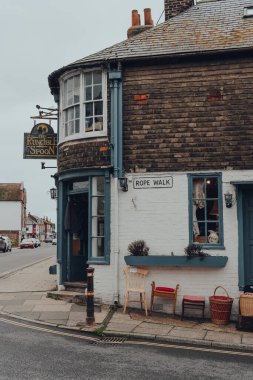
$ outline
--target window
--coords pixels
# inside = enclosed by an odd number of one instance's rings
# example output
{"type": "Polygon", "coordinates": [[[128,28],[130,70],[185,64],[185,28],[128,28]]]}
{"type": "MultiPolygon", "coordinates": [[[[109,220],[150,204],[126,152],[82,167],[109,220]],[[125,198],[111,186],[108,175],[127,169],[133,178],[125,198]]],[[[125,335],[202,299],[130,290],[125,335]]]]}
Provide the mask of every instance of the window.
{"type": "Polygon", "coordinates": [[[61,84],[61,95],[62,93],[61,111],[60,115],[61,121],[60,140],[69,139],[79,137],[91,137],[106,134],[106,95],[106,78],[105,74],[100,70],[93,71],[81,72],[71,76],[64,77],[61,84]]]}
{"type": "Polygon", "coordinates": [[[190,176],[190,243],[199,243],[209,247],[215,247],[223,245],[222,211],[221,181],[221,177],[218,173],[217,175],[194,175],[190,176]]]}
{"type": "Polygon", "coordinates": [[[104,198],[104,177],[92,177],[92,187],[91,204],[92,214],[91,219],[92,217],[91,230],[91,237],[92,257],[96,258],[97,257],[104,257],[104,221],[105,217],[104,208],[105,201],[104,198]]]}
{"type": "Polygon", "coordinates": [[[249,6],[251,7],[245,7],[244,10],[244,17],[253,17],[253,6],[249,6]]]}
{"type": "Polygon", "coordinates": [[[83,246],[83,251],[88,253],[87,255],[88,263],[99,264],[109,264],[110,256],[110,176],[108,170],[98,170],[87,173],[87,176],[81,175],[68,183],[67,188],[68,199],[64,219],[64,229],[74,236],[75,243],[79,238],[79,248],[83,246]],[[72,234],[77,232],[77,234],[72,234]]]}

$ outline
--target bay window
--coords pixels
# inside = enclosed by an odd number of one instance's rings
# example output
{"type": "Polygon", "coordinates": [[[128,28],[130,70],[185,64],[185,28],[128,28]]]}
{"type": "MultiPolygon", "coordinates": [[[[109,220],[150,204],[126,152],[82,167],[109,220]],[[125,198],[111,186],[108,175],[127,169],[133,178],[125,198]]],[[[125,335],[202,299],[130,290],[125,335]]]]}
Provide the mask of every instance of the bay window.
{"type": "Polygon", "coordinates": [[[61,101],[60,124],[60,141],[66,139],[101,136],[106,135],[106,74],[101,70],[89,71],[79,72],[74,75],[63,77],[61,84],[61,101]]]}

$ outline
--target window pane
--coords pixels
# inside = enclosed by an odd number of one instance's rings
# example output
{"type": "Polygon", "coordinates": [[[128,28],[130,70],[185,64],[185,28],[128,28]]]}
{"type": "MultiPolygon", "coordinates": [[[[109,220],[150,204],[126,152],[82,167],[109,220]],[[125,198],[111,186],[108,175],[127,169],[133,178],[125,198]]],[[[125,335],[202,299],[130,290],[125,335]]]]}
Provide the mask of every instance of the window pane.
{"type": "Polygon", "coordinates": [[[80,118],[80,106],[76,106],[75,109],[75,117],[76,119],[80,118]]]}
{"type": "Polygon", "coordinates": [[[92,100],[92,87],[86,87],[85,90],[85,100],[87,101],[92,100]]]}
{"type": "Polygon", "coordinates": [[[104,255],[104,238],[92,238],[92,256],[95,257],[103,257],[104,255]]]}
{"type": "Polygon", "coordinates": [[[73,183],[71,187],[71,190],[88,190],[89,186],[89,181],[87,180],[83,180],[85,181],[73,182],[73,183]]]}
{"type": "Polygon", "coordinates": [[[74,121],[72,121],[74,120],[70,121],[69,125],[70,127],[70,132],[69,130],[70,134],[74,134],[74,121]]]}
{"type": "Polygon", "coordinates": [[[95,107],[95,115],[103,115],[103,102],[96,102],[94,103],[95,107]]]}
{"type": "Polygon", "coordinates": [[[79,133],[80,131],[80,121],[81,120],[77,119],[75,121],[75,133],[79,133]]]}
{"type": "Polygon", "coordinates": [[[85,75],[85,86],[92,85],[92,73],[88,73],[86,74],[85,75]]]}
{"type": "Polygon", "coordinates": [[[85,121],[85,131],[88,132],[93,131],[93,126],[92,128],[93,122],[93,118],[86,118],[85,121]]]}
{"type": "Polygon", "coordinates": [[[68,125],[66,122],[65,127],[65,136],[68,136],[68,125]]]}
{"type": "Polygon", "coordinates": [[[200,178],[194,178],[193,181],[192,204],[192,219],[193,241],[196,242],[206,244],[216,244],[220,242],[220,223],[219,202],[219,198],[218,177],[204,177],[200,178]]]}
{"type": "Polygon", "coordinates": [[[85,109],[85,115],[86,117],[93,116],[93,103],[87,103],[85,109]]]}
{"type": "Polygon", "coordinates": [[[95,86],[94,87],[93,94],[93,98],[94,100],[101,99],[102,99],[102,87],[101,85],[97,85],[95,86]]]}
{"type": "Polygon", "coordinates": [[[97,131],[102,131],[103,129],[103,118],[101,117],[96,117],[95,119],[95,123],[94,130],[97,131]]]}
{"type": "Polygon", "coordinates": [[[101,84],[102,82],[102,72],[94,72],[93,79],[94,84],[101,84]]]}

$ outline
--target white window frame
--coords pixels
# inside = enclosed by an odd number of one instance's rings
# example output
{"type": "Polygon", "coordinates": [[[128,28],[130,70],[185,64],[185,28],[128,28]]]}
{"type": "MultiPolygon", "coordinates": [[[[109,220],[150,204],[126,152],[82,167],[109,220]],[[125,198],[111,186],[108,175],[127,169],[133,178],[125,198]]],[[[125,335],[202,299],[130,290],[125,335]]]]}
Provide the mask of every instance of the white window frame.
{"type": "Polygon", "coordinates": [[[98,137],[107,136],[107,74],[105,70],[101,70],[101,68],[95,68],[87,70],[73,70],[63,75],[60,79],[60,101],[59,124],[59,142],[67,141],[86,138],[91,138],[98,137]],[[102,91],[103,113],[103,130],[101,131],[85,132],[85,126],[84,103],[85,105],[84,96],[84,74],[96,71],[102,71],[102,91]],[[66,108],[63,103],[64,95],[64,82],[72,77],[77,76],[75,75],[80,75],[80,101],[66,108]],[[65,130],[64,113],[69,107],[73,107],[79,105],[80,109],[80,117],[79,132],[71,134],[72,135],[65,136],[65,130]]]}

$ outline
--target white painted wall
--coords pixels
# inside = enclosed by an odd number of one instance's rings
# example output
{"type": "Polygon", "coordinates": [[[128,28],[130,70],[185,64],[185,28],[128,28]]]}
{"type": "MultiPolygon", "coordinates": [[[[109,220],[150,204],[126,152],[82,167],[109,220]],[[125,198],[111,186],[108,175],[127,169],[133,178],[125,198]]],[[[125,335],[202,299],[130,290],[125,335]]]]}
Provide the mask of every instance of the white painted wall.
{"type": "MultiPolygon", "coordinates": [[[[120,249],[119,266],[119,274],[120,302],[123,303],[124,291],[124,283],[123,270],[125,266],[124,256],[128,254],[127,249],[129,243],[135,240],[144,239],[149,247],[151,255],[168,255],[172,252],[176,255],[184,255],[184,248],[189,244],[188,196],[188,182],[187,173],[159,173],[159,175],[173,175],[173,188],[151,189],[134,189],[132,185],[134,177],[152,177],[158,174],[139,173],[128,175],[129,192],[122,192],[119,188],[119,245],[120,249]]],[[[224,268],[192,268],[154,267],[150,268],[146,283],[147,296],[150,302],[151,281],[155,281],[158,285],[173,287],[180,283],[179,295],[177,305],[177,312],[181,314],[181,302],[183,294],[188,294],[205,296],[208,305],[208,297],[212,295],[217,286],[222,286],[226,288],[230,296],[235,298],[233,308],[233,314],[238,315],[238,298],[240,294],[238,287],[238,229],[236,195],[236,187],[230,184],[231,181],[253,181],[253,171],[228,171],[222,171],[222,195],[228,191],[233,192],[235,203],[232,208],[227,209],[223,201],[224,250],[209,250],[209,254],[229,256],[227,264],[224,268]]],[[[113,247],[114,235],[113,222],[113,214],[114,199],[112,195],[111,204],[111,266],[103,265],[95,266],[95,295],[102,298],[104,302],[111,303],[112,299],[115,268],[114,269],[113,247]]],[[[171,312],[172,308],[167,306],[166,301],[158,299],[160,304],[164,304],[164,311],[171,312]]],[[[219,294],[223,294],[221,290],[219,294]]]]}
{"type": "Polygon", "coordinates": [[[1,201],[0,204],[0,230],[21,230],[22,226],[21,225],[21,211],[22,211],[20,202],[10,201],[1,201]]]}

